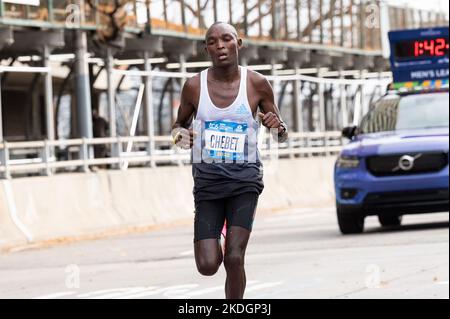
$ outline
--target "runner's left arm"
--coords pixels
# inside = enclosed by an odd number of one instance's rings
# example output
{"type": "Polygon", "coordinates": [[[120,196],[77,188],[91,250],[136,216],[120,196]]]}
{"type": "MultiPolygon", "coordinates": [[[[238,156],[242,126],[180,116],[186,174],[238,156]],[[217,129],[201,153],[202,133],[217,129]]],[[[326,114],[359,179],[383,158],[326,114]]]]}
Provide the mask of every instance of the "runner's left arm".
{"type": "Polygon", "coordinates": [[[259,107],[264,112],[259,114],[261,119],[264,126],[270,129],[277,129],[278,140],[281,144],[286,141],[288,137],[288,133],[287,126],[282,120],[280,111],[275,103],[273,88],[265,77],[261,76],[257,79],[256,89],[260,97],[259,107]]]}

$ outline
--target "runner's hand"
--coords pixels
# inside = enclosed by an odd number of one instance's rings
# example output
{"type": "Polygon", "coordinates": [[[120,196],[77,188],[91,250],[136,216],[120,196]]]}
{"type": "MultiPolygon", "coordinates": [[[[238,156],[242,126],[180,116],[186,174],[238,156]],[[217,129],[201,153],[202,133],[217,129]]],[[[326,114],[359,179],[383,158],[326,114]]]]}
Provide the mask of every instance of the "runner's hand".
{"type": "Polygon", "coordinates": [[[174,139],[174,144],[183,149],[188,149],[192,148],[194,141],[194,139],[197,134],[191,129],[180,128],[175,130],[173,135],[174,139]]]}
{"type": "Polygon", "coordinates": [[[272,112],[269,112],[265,114],[259,112],[258,115],[261,120],[263,125],[268,128],[271,129],[279,129],[281,126],[281,122],[277,115],[272,112]]]}

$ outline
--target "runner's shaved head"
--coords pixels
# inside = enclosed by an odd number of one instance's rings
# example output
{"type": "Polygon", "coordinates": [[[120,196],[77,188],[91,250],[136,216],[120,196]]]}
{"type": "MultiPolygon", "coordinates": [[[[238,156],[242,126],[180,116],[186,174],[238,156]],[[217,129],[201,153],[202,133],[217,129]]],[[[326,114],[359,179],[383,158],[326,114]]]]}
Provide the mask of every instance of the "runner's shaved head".
{"type": "Polygon", "coordinates": [[[230,64],[237,65],[238,63],[238,52],[242,47],[243,41],[239,37],[235,27],[225,22],[217,22],[211,25],[206,34],[204,42],[205,46],[205,50],[210,58],[214,66],[219,67],[223,67],[230,64]]]}
{"type": "Polygon", "coordinates": [[[235,27],[230,24],[223,22],[218,21],[211,25],[208,30],[205,37],[205,42],[208,38],[208,37],[215,28],[220,28],[218,27],[224,28],[229,30],[226,31],[228,31],[236,37],[237,40],[238,38],[238,33],[235,27]]]}

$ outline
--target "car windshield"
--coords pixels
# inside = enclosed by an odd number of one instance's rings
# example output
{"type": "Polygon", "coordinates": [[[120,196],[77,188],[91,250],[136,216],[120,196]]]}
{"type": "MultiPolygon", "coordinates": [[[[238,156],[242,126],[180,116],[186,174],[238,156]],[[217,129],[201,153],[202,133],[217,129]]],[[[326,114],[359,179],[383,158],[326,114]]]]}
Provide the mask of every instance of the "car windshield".
{"type": "Polygon", "coordinates": [[[361,133],[373,133],[391,131],[436,128],[442,127],[449,128],[449,96],[447,91],[442,93],[436,93],[418,94],[403,96],[399,96],[395,95],[386,97],[377,102],[372,110],[363,119],[361,125],[361,133]]]}

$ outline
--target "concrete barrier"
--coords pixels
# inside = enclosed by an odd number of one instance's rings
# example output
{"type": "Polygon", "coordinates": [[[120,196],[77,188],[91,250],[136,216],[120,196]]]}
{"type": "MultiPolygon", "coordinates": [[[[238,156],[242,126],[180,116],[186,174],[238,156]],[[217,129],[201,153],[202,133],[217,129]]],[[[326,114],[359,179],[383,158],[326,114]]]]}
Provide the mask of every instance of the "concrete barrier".
{"type": "Polygon", "coordinates": [[[194,209],[192,192],[193,184],[190,167],[162,167],[155,169],[134,169],[127,172],[112,171],[108,173],[110,182],[110,190],[113,200],[113,205],[118,213],[122,216],[124,220],[131,225],[139,224],[143,221],[148,224],[154,224],[167,223],[182,218],[189,218],[193,216],[194,209]]]}
{"type": "MultiPolygon", "coordinates": [[[[194,217],[194,208],[192,192],[193,183],[191,173],[191,167],[160,167],[155,169],[147,168],[139,168],[126,171],[104,171],[86,174],[67,174],[48,177],[38,177],[18,179],[10,181],[2,181],[3,187],[0,192],[0,247],[4,248],[28,242],[40,242],[63,238],[80,237],[129,229],[182,221],[192,222],[194,217]]],[[[334,158],[305,158],[303,159],[283,160],[265,165],[265,190],[259,202],[259,213],[286,208],[332,205],[334,199],[332,177],[334,158]]]]}
{"type": "Polygon", "coordinates": [[[330,206],[334,204],[333,170],[335,158],[305,158],[307,159],[283,160],[279,160],[274,167],[270,167],[266,169],[264,181],[266,186],[264,192],[261,197],[259,208],[262,210],[270,210],[282,208],[293,207],[330,206]]]}
{"type": "Polygon", "coordinates": [[[9,189],[8,181],[1,181],[0,186],[0,248],[2,247],[14,245],[20,245],[25,244],[27,240],[23,233],[16,224],[15,226],[13,219],[11,217],[14,212],[14,207],[9,207],[14,204],[14,200],[11,196],[9,189]]]}
{"type": "Polygon", "coordinates": [[[85,233],[100,231],[106,228],[118,227],[121,223],[111,205],[112,201],[108,190],[108,182],[105,174],[75,174],[71,175],[60,175],[52,177],[41,177],[18,179],[11,181],[11,188],[14,198],[17,217],[31,236],[30,241],[34,242],[67,236],[75,236],[85,233]]]}

